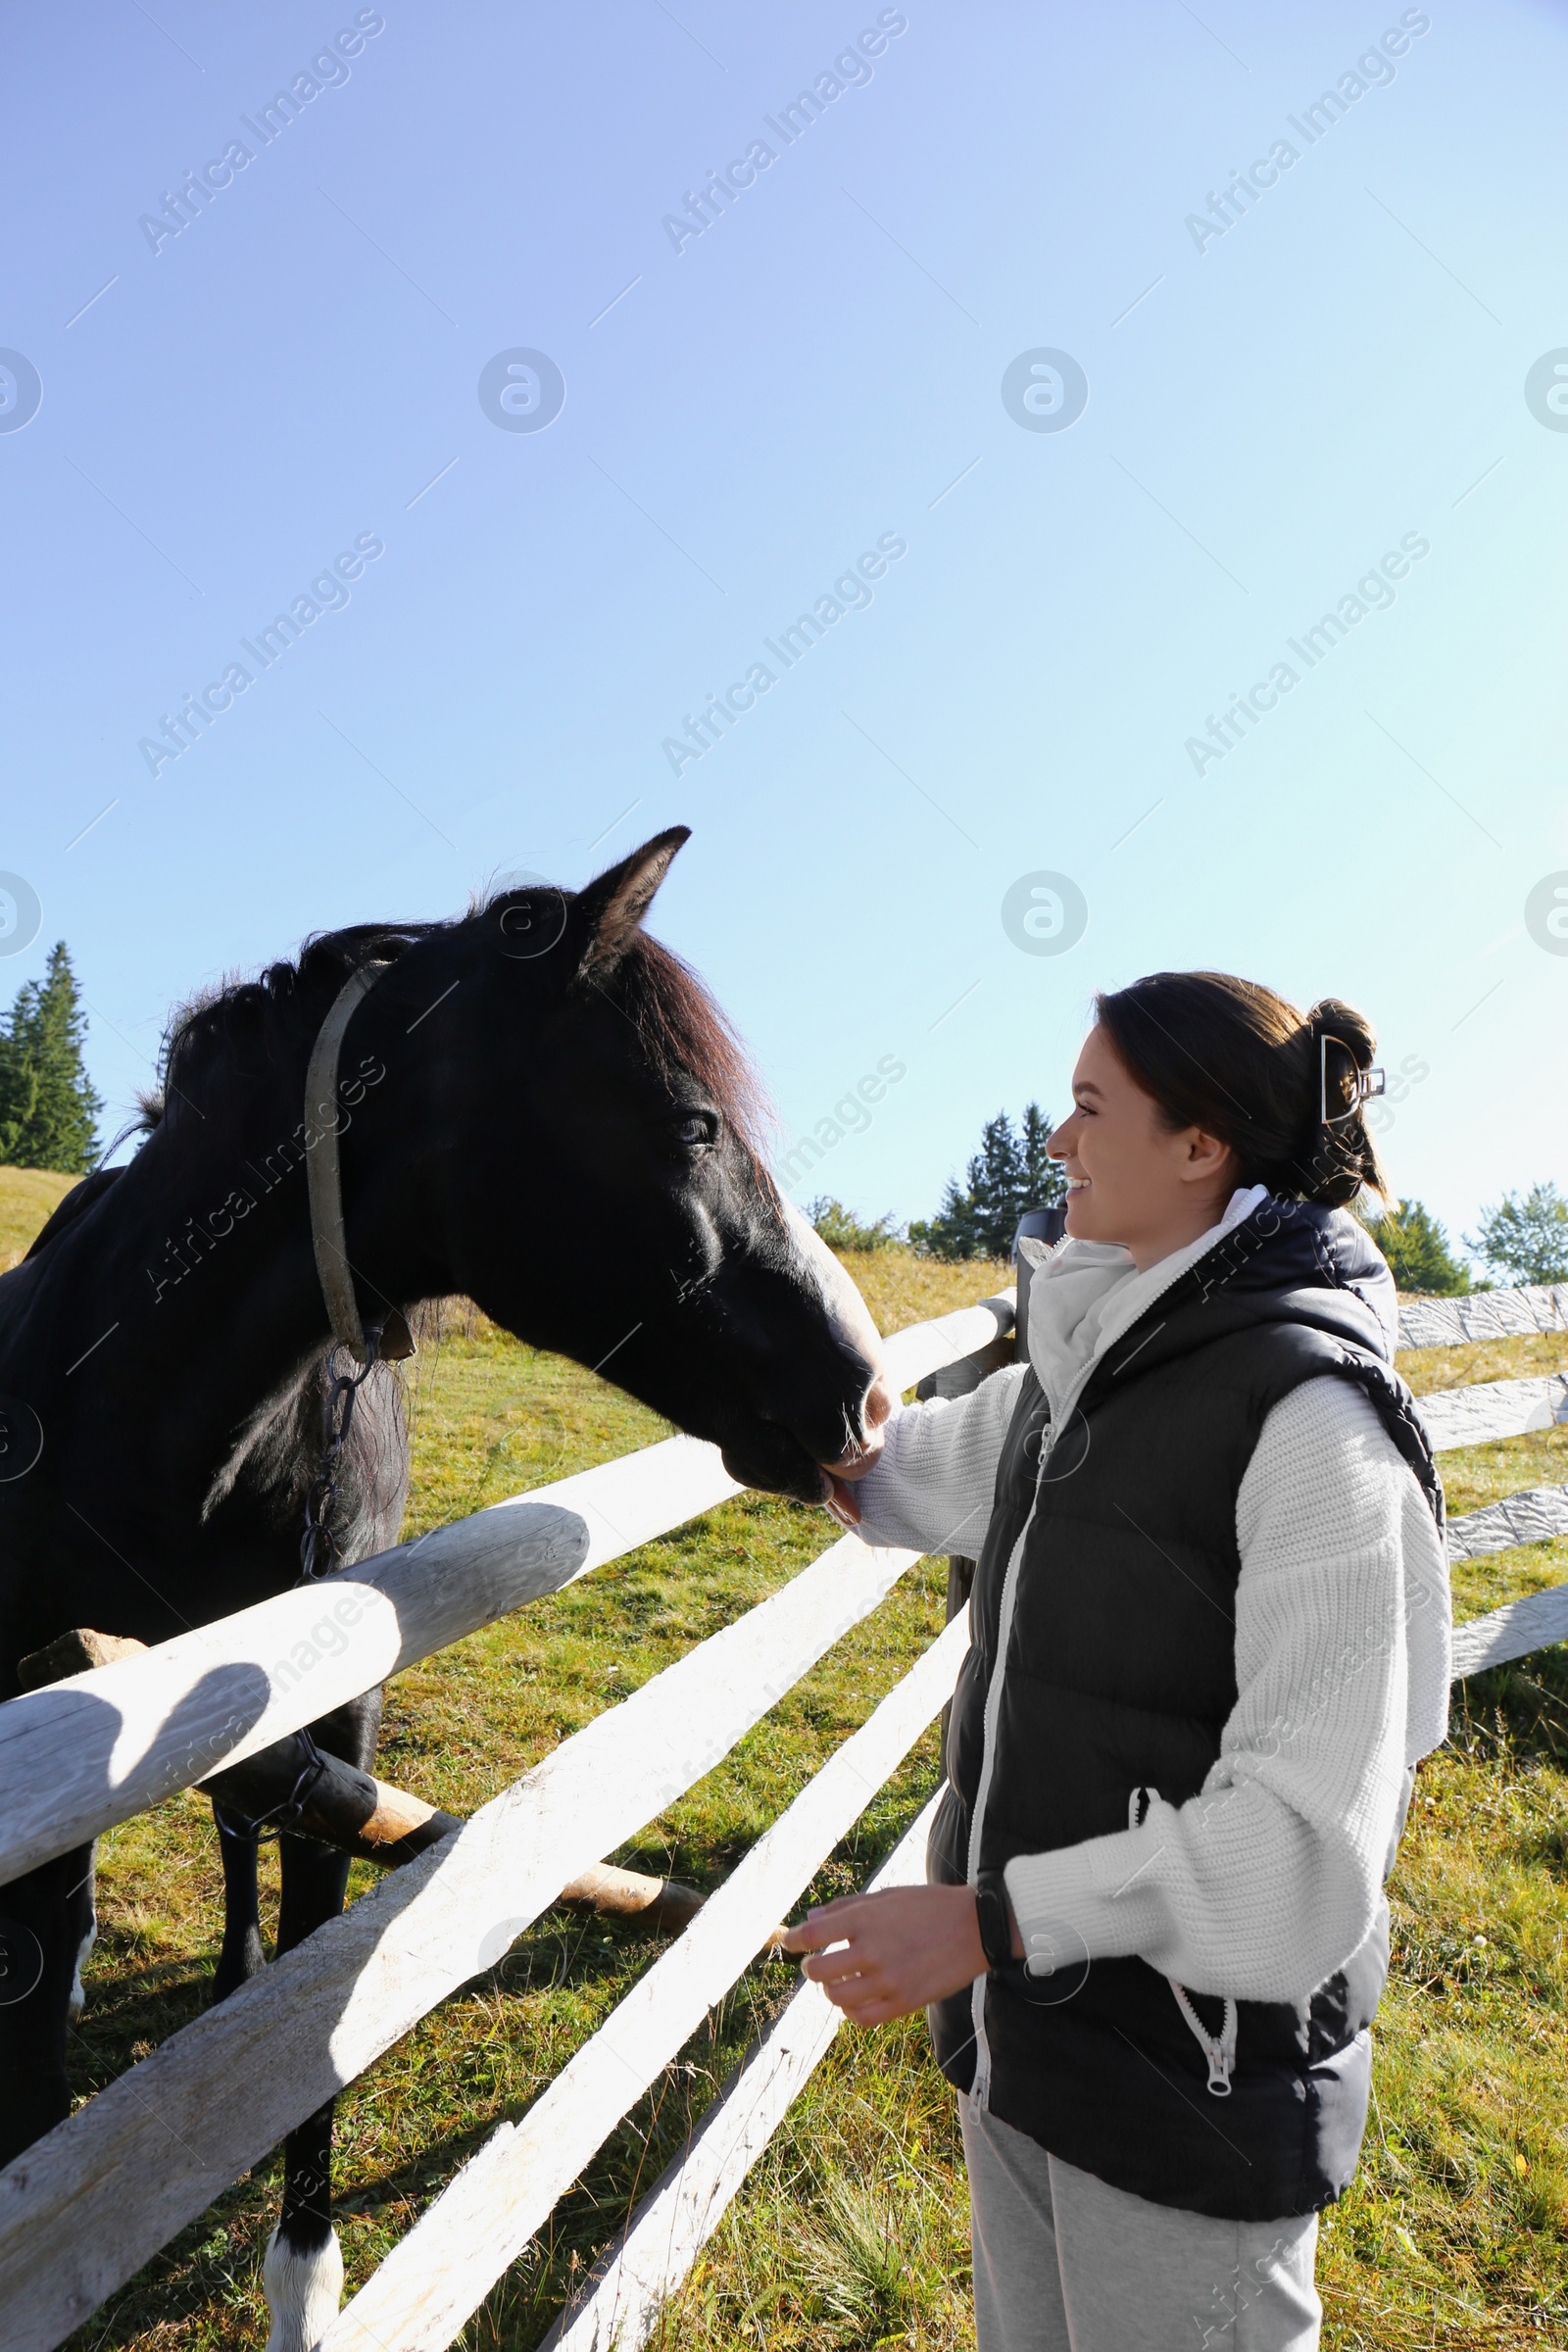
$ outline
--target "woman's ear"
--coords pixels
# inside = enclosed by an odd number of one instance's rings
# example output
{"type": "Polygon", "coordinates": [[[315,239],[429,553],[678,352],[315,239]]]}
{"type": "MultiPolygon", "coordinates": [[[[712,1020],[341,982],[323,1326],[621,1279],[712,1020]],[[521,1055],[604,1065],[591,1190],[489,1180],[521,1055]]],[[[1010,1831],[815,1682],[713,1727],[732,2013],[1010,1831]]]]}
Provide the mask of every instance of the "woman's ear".
{"type": "Polygon", "coordinates": [[[1234,1184],[1235,1172],[1235,1155],[1231,1147],[1209,1131],[1195,1127],[1188,1130],[1186,1136],[1187,1152],[1180,1173],[1182,1181],[1194,1183],[1211,1183],[1229,1176],[1234,1184]]]}

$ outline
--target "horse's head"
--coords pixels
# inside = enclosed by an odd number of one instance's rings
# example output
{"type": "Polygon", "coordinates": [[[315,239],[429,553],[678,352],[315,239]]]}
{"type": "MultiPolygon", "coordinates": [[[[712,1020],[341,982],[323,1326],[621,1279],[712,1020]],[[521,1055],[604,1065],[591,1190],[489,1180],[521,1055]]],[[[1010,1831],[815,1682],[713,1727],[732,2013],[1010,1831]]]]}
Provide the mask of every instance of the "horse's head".
{"type": "Polygon", "coordinates": [[[664,832],[575,895],[541,886],[511,890],[403,961],[395,994],[412,1002],[416,981],[435,1002],[398,1054],[416,1053],[436,1098],[438,1146],[425,1168],[426,1211],[439,1222],[451,1281],[509,1330],[601,1371],[690,1432],[716,1442],[737,1480],[816,1501],[824,1490],[818,1466],[876,1444],[892,1401],[881,1379],[878,1336],[857,1289],[801,1215],[779,1197],[761,1161],[758,1090],[717,1005],[684,965],[641,929],[644,913],[687,831],[664,832]]]}

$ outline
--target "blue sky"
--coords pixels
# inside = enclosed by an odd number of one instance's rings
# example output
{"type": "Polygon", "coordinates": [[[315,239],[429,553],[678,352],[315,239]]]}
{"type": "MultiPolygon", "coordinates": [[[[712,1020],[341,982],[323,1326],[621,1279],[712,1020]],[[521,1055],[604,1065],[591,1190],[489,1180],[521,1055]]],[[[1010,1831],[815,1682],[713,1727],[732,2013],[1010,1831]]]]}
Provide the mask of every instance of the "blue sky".
{"type": "MultiPolygon", "coordinates": [[[[1568,960],[1532,935],[1526,900],[1568,861],[1563,749],[1567,438],[1529,370],[1568,342],[1562,7],[1126,3],[1116,8],[624,3],[553,11],[105,3],[90,34],[44,10],[10,19],[0,87],[12,253],[0,340],[38,372],[38,411],[0,440],[8,617],[1,866],[38,894],[40,930],[0,967],[5,998],[66,938],[93,1011],[89,1055],[113,1125],[146,1081],[169,1004],[339,921],[456,911],[477,885],[521,868],[574,884],[664,823],[692,824],[654,925],[706,974],[754,1049],[793,1143],[883,1060],[906,1072],[792,1191],[922,1215],[999,1106],[1060,1105],[1092,992],[1160,966],[1214,965],[1368,1007],[1403,1087],[1382,1137],[1395,1181],[1459,1230],[1505,1188],[1565,1175],[1558,1077],[1568,960]],[[500,429],[478,398],[486,364],[519,349],[547,355],[565,399],[542,430],[500,429]],[[1077,364],[1088,402],[1066,429],[1033,429],[1003,401],[1007,368],[1045,350],[1077,364]],[[1024,953],[1003,923],[1008,889],[1064,874],[1088,919],[1064,953],[1024,953]],[[697,759],[688,722],[759,663],[774,678],[697,759]],[[301,598],[323,608],[266,667],[242,647],[301,598]],[[175,759],[140,749],[210,685],[209,723],[175,759]],[[766,646],[806,612],[821,632],[787,667],[766,646]],[[1209,725],[1259,685],[1251,715],[1218,757],[1209,725]],[[205,204],[165,202],[211,163],[205,204]],[[726,205],[688,203],[733,164],[726,205]]],[[[27,406],[29,377],[0,377],[0,426],[27,406]]]]}

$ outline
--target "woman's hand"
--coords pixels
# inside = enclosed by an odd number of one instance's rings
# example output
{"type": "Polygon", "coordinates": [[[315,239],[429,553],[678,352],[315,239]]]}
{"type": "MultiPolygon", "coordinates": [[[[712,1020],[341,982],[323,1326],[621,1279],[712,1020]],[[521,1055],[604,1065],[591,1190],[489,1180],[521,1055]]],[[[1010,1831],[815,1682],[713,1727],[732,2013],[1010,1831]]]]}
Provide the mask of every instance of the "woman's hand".
{"type": "MultiPolygon", "coordinates": [[[[967,1886],[926,1886],[852,1895],[811,1910],[784,1938],[784,1949],[814,1955],[803,1963],[803,1974],[820,1983],[829,1998],[857,2025],[873,2026],[908,2014],[966,1986],[989,1969],[980,1937],[974,1889],[967,1886]]],[[[1021,1956],[1021,1941],[1014,1927],[1014,1948],[1021,1956]]]]}
{"type": "Polygon", "coordinates": [[[851,1481],[864,1475],[872,1464],[868,1458],[863,1465],[843,1465],[823,1466],[824,1492],[822,1498],[824,1506],[847,1530],[859,1525],[861,1515],[859,1503],[851,1481]]]}
{"type": "Polygon", "coordinates": [[[851,1483],[864,1477],[875,1465],[884,1447],[887,1425],[898,1401],[879,1369],[866,1397],[863,1417],[864,1435],[860,1443],[854,1445],[837,1460],[818,1464],[823,1480],[822,1503],[848,1529],[859,1524],[861,1512],[851,1483]]]}

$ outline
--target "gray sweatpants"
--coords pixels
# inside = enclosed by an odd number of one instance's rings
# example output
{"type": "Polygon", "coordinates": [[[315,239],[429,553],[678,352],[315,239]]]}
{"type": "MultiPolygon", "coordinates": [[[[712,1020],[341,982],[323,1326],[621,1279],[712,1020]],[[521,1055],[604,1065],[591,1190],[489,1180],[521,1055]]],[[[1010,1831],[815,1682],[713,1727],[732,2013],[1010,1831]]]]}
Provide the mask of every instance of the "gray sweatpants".
{"type": "Polygon", "coordinates": [[[1032,2139],[959,2097],[971,2204],[977,2352],[1316,2352],[1322,2309],[1313,2283],[1317,2216],[1259,2223],[1228,2222],[1148,2202],[1053,2157],[1032,2139]]]}

